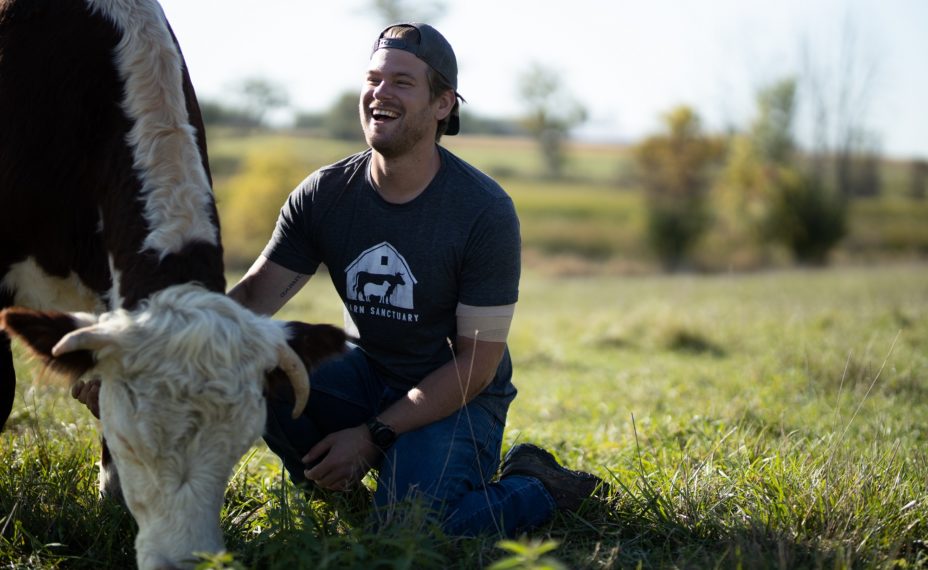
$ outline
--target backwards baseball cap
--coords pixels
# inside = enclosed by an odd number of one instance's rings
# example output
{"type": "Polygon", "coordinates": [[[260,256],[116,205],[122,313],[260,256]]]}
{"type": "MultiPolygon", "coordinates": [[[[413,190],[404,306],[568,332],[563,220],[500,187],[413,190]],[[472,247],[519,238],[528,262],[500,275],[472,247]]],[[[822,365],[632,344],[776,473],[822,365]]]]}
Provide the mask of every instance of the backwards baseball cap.
{"type": "MultiPolygon", "coordinates": [[[[443,78],[453,89],[457,98],[464,99],[457,92],[457,63],[453,49],[446,39],[434,28],[428,24],[418,23],[399,23],[387,27],[379,35],[372,48],[371,55],[379,49],[399,49],[411,53],[426,63],[443,78]],[[413,38],[404,38],[384,37],[385,32],[393,27],[411,27],[418,31],[418,42],[413,38]]],[[[444,135],[454,135],[459,132],[460,124],[457,104],[449,116],[449,122],[444,135]]]]}

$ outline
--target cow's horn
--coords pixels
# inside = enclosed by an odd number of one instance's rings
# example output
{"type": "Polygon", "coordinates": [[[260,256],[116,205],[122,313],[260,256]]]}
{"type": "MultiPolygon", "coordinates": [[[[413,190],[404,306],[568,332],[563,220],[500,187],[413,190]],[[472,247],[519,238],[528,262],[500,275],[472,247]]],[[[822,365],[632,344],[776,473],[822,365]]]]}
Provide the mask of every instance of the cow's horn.
{"type": "Polygon", "coordinates": [[[310,389],[309,384],[309,377],[305,366],[295,351],[289,345],[285,343],[278,348],[278,365],[290,380],[294,394],[294,402],[293,418],[297,418],[303,411],[307,403],[310,389]]]}
{"type": "Polygon", "coordinates": [[[60,339],[52,349],[52,355],[56,357],[69,353],[81,350],[86,350],[95,351],[103,348],[112,342],[111,337],[100,331],[95,325],[77,329],[67,334],[60,339]]]}

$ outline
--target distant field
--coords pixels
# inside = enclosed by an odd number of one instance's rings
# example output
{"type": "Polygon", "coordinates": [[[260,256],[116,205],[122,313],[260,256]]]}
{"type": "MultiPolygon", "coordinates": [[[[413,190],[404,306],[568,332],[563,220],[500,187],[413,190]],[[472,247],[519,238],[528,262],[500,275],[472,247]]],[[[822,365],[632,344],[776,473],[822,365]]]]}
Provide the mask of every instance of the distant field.
{"type": "MultiPolygon", "coordinates": [[[[209,142],[210,159],[213,169],[220,178],[233,173],[240,166],[242,157],[255,148],[280,148],[295,155],[309,171],[366,148],[363,142],[350,142],[307,137],[294,133],[275,133],[253,134],[222,130],[211,131],[209,142]]],[[[504,178],[537,178],[544,170],[534,142],[526,139],[474,137],[444,137],[442,144],[465,159],[495,177],[504,178]]],[[[570,148],[566,176],[596,184],[615,184],[629,164],[624,146],[584,144],[570,148]]]]}
{"type": "MultiPolygon", "coordinates": [[[[535,143],[526,139],[460,137],[444,137],[447,147],[495,178],[512,194],[520,215],[527,262],[558,273],[635,273],[655,271],[656,263],[646,244],[643,195],[634,183],[628,147],[615,145],[579,144],[570,147],[565,180],[546,181],[535,143]]],[[[844,262],[926,258],[928,252],[928,200],[916,201],[907,197],[907,164],[887,161],[884,166],[885,197],[860,199],[851,203],[848,234],[835,253],[835,258],[844,262]]],[[[267,134],[243,136],[220,130],[212,135],[209,142],[221,218],[228,199],[230,180],[239,172],[246,158],[259,150],[291,159],[293,172],[281,181],[275,195],[259,198],[279,205],[295,184],[311,171],[363,148],[363,143],[317,139],[291,134],[267,134]]],[[[731,262],[715,249],[719,244],[709,239],[696,247],[696,266],[711,270],[727,269],[731,262]]],[[[258,235],[270,235],[276,206],[262,218],[247,218],[259,228],[258,235]]],[[[239,260],[254,259],[261,247],[252,242],[247,251],[232,251],[239,260]]]]}

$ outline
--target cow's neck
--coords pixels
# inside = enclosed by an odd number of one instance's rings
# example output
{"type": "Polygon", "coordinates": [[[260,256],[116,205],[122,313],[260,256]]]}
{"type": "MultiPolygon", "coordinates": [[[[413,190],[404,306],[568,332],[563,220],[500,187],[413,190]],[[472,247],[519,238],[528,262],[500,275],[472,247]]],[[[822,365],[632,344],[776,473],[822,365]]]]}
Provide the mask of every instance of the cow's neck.
{"type": "MultiPolygon", "coordinates": [[[[140,302],[156,292],[175,284],[195,282],[212,291],[224,292],[225,284],[221,244],[199,240],[189,240],[168,251],[156,249],[150,246],[152,234],[158,230],[149,230],[147,220],[141,215],[142,203],[137,200],[129,200],[130,204],[125,204],[111,213],[103,212],[104,241],[107,251],[112,285],[109,294],[109,308],[136,308],[140,302]],[[127,205],[133,209],[129,217],[121,217],[127,205]],[[128,219],[139,220],[135,223],[124,223],[128,219]]],[[[218,228],[214,209],[209,221],[211,227],[218,228]]]]}
{"type": "Polygon", "coordinates": [[[212,194],[202,122],[185,66],[169,29],[156,5],[123,6],[117,2],[100,6],[131,41],[122,41],[115,50],[116,70],[125,88],[121,107],[128,124],[121,164],[131,165],[122,180],[132,180],[131,187],[108,195],[100,209],[113,284],[110,306],[134,307],[153,292],[174,284],[194,281],[211,290],[225,291],[218,220],[212,194]]]}

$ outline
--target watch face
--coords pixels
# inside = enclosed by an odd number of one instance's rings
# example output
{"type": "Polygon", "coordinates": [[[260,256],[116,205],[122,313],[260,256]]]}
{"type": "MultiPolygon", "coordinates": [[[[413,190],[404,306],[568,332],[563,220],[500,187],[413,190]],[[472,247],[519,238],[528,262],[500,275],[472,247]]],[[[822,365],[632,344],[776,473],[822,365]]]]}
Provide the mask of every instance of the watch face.
{"type": "Polygon", "coordinates": [[[385,449],[393,444],[396,438],[396,435],[392,428],[378,421],[373,421],[367,424],[374,442],[380,449],[385,449]]]}
{"type": "Polygon", "coordinates": [[[378,446],[383,447],[389,446],[393,441],[393,435],[388,428],[379,428],[375,435],[375,439],[378,446]]]}

